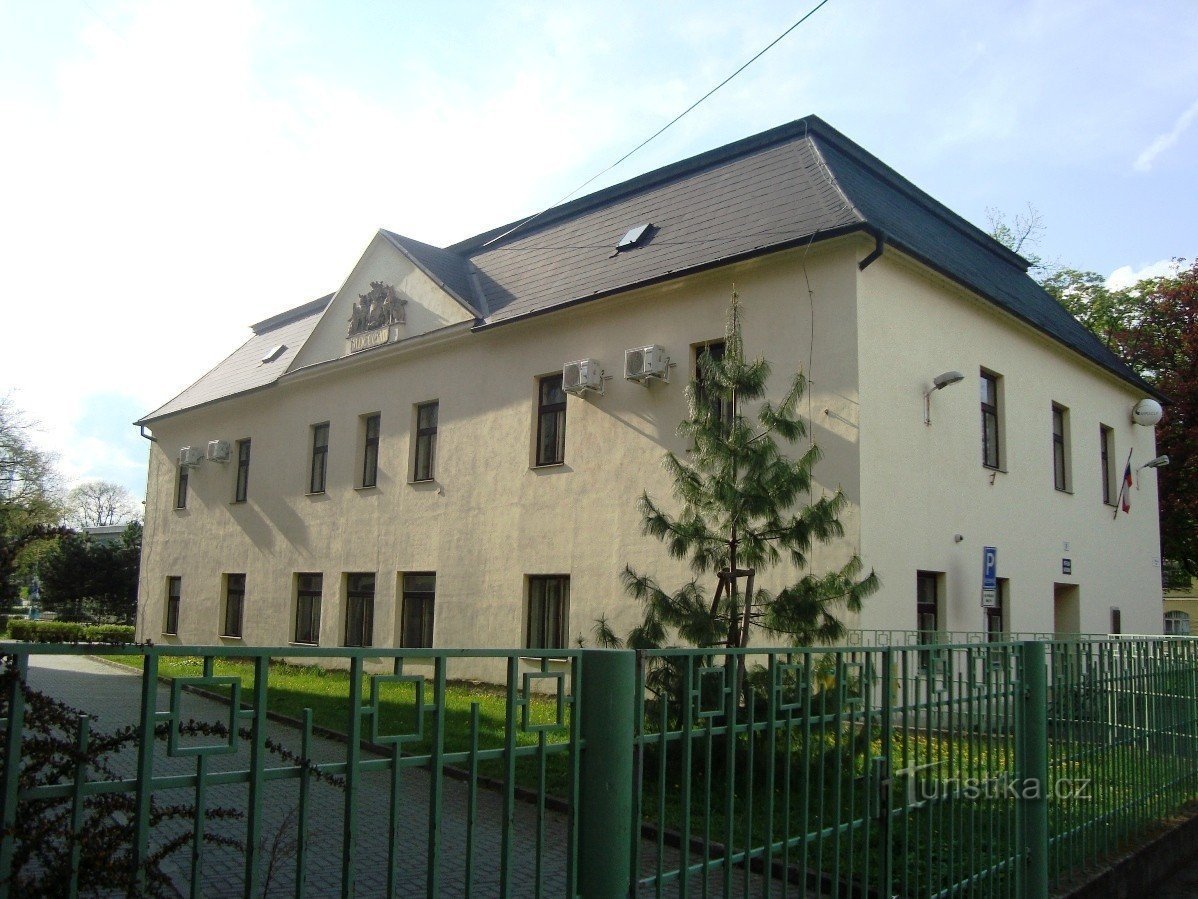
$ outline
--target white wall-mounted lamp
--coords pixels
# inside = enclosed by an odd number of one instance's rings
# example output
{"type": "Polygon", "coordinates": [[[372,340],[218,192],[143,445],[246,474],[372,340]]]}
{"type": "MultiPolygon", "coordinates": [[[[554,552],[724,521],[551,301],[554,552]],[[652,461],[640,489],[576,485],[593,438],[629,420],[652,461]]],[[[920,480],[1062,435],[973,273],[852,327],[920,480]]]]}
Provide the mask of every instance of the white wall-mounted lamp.
{"type": "Polygon", "coordinates": [[[1168,455],[1160,455],[1150,460],[1139,467],[1136,472],[1136,483],[1137,491],[1139,488],[1139,472],[1146,468],[1159,469],[1169,465],[1170,460],[1168,455]]]}
{"type": "Polygon", "coordinates": [[[933,380],[933,386],[924,393],[925,409],[925,425],[931,426],[930,411],[930,398],[933,393],[948,386],[959,382],[964,379],[964,375],[958,371],[952,370],[943,373],[937,376],[933,380]]]}

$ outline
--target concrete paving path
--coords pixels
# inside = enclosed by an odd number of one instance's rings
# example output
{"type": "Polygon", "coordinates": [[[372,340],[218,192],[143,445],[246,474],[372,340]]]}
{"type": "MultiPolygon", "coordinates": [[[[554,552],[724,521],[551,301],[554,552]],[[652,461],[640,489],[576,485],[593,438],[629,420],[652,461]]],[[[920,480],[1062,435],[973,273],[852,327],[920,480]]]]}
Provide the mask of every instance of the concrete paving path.
{"type": "MultiPolygon", "coordinates": [[[[111,731],[137,722],[140,702],[140,674],[82,656],[47,656],[30,656],[29,684],[58,700],[94,716],[93,730],[111,731]]],[[[340,895],[343,815],[343,792],[336,787],[313,780],[310,795],[310,832],[307,872],[308,896],[319,897],[340,895]]],[[[390,774],[380,772],[361,774],[356,853],[358,897],[385,895],[390,774]]],[[[398,852],[402,896],[425,896],[430,778],[426,771],[405,771],[398,852]]],[[[462,896],[465,890],[467,784],[444,778],[440,879],[441,896],[462,896]]],[[[477,794],[473,896],[499,896],[502,802],[500,794],[480,788],[477,794]]],[[[536,806],[518,801],[515,812],[513,896],[534,896],[538,869],[535,848],[538,823],[536,806]]],[[[547,810],[541,823],[545,836],[539,876],[543,895],[553,897],[565,894],[565,849],[568,835],[565,815],[547,810]]],[[[241,896],[243,888],[243,857],[237,849],[207,846],[203,866],[203,895],[211,897],[241,896]]],[[[286,843],[296,832],[294,815],[298,800],[298,781],[276,781],[266,784],[261,834],[268,845],[281,833],[286,843]]],[[[230,709],[221,703],[185,693],[183,718],[228,723],[230,709]]],[[[284,851],[277,854],[267,896],[294,895],[295,857],[284,851]]],[[[165,741],[156,741],[154,774],[194,774],[195,759],[168,757],[165,741]]],[[[246,784],[209,787],[207,804],[244,810],[247,798],[246,784]]],[[[190,852],[186,848],[168,859],[165,868],[185,894],[190,875],[190,852]]],[[[340,761],[345,759],[345,744],[314,736],[312,754],[315,761],[340,761]]],[[[248,768],[248,750],[241,740],[237,754],[209,756],[209,771],[248,768]]],[[[299,753],[299,732],[290,726],[270,722],[267,737],[299,753]]],[[[118,772],[132,777],[136,769],[135,747],[109,759],[118,772]]],[[[162,804],[191,803],[194,793],[189,789],[154,793],[162,804]]],[[[245,821],[211,822],[221,833],[244,842],[245,821]]],[[[156,708],[169,709],[170,690],[159,684],[156,708]]],[[[161,841],[191,826],[181,823],[154,836],[161,841]]],[[[762,880],[753,876],[749,894],[764,895],[762,880]]],[[[656,847],[647,843],[642,856],[649,863],[655,858],[656,847]]],[[[267,767],[287,764],[268,752],[267,767]]],[[[720,892],[722,878],[716,872],[710,888],[720,892]]],[[[667,865],[676,864],[676,855],[668,849],[667,865]]],[[[735,895],[743,895],[738,871],[735,895]]],[[[675,894],[675,883],[665,893],[675,894]]]]}

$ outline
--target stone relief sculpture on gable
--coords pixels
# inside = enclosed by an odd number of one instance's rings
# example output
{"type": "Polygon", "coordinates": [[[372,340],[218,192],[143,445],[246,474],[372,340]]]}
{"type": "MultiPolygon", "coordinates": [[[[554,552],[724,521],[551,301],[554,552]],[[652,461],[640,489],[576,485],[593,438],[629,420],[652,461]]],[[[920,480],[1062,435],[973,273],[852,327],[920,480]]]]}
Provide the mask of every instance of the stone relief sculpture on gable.
{"type": "Polygon", "coordinates": [[[352,337],[357,334],[396,324],[404,324],[406,300],[400,297],[394,287],[383,282],[373,281],[370,285],[371,289],[367,293],[359,295],[359,302],[354,303],[349,322],[348,337],[352,337]]]}

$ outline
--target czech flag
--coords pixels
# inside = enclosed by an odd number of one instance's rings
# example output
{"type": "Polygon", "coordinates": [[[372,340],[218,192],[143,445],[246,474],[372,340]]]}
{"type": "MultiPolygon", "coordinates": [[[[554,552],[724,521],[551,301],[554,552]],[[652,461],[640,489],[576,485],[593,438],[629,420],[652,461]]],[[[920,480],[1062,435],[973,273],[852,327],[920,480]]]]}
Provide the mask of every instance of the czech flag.
{"type": "Polygon", "coordinates": [[[1133,476],[1129,458],[1125,471],[1123,480],[1122,495],[1122,503],[1121,508],[1124,513],[1129,513],[1130,509],[1130,491],[1133,485],[1133,476]]]}

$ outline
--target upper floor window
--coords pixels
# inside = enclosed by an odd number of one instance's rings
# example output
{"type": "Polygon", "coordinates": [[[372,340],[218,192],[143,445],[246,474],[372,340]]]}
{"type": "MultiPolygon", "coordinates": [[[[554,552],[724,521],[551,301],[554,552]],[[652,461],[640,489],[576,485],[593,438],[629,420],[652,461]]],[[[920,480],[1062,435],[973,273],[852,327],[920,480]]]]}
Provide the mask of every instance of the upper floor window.
{"type": "Polygon", "coordinates": [[[560,575],[546,576],[530,576],[528,580],[528,596],[526,622],[526,647],[532,649],[565,648],[567,631],[570,576],[560,575]]]}
{"type": "Polygon", "coordinates": [[[980,375],[980,399],[982,434],[983,463],[985,467],[996,469],[1001,468],[1001,411],[1000,376],[983,370],[980,375]]]}
{"type": "Polygon", "coordinates": [[[566,395],[562,388],[562,377],[561,372],[538,379],[538,420],[536,462],[537,466],[557,464],[564,462],[564,455],[566,424],[566,395]]]}
{"type": "Polygon", "coordinates": [[[405,648],[428,648],[433,646],[434,604],[435,600],[435,573],[410,573],[402,575],[402,620],[400,645],[405,648]]]}
{"type": "Polygon", "coordinates": [[[346,603],[345,646],[372,646],[372,639],[375,586],[375,573],[351,573],[346,575],[346,603]]]}
{"type": "Polygon", "coordinates": [[[717,389],[711,389],[705,382],[703,357],[709,357],[714,363],[724,359],[726,345],[724,340],[717,340],[698,345],[694,348],[695,362],[696,400],[700,406],[708,405],[716,419],[730,425],[733,412],[731,400],[717,389]]]}
{"type": "Polygon", "coordinates": [[[365,416],[362,418],[363,436],[362,467],[360,482],[360,487],[373,487],[377,485],[378,461],[381,420],[381,415],[377,413],[365,416]]]}
{"type": "Polygon", "coordinates": [[[1122,635],[1121,614],[1121,609],[1116,607],[1111,607],[1110,612],[1110,627],[1108,633],[1111,635],[1122,635]]]}
{"type": "Polygon", "coordinates": [[[431,481],[435,476],[435,468],[439,405],[436,400],[418,405],[416,409],[416,432],[413,473],[413,481],[431,481]]]}
{"type": "Polygon", "coordinates": [[[167,590],[164,627],[163,633],[169,635],[177,635],[178,628],[181,592],[181,576],[167,576],[167,590]]]}
{"type": "Polygon", "coordinates": [[[1114,448],[1114,434],[1113,429],[1105,425],[1100,424],[1100,459],[1102,491],[1103,502],[1108,505],[1114,505],[1116,496],[1114,462],[1115,457],[1114,448]]]}
{"type": "Polygon", "coordinates": [[[177,509],[185,509],[187,504],[188,494],[189,466],[183,465],[178,465],[177,470],[177,476],[175,490],[175,498],[174,507],[177,509]]]}
{"type": "Polygon", "coordinates": [[[245,591],[245,574],[225,574],[225,597],[222,636],[240,638],[243,634],[243,618],[245,591]]]}
{"type": "Polygon", "coordinates": [[[329,433],[329,425],[328,422],[312,426],[312,444],[309,493],[325,493],[326,485],[327,461],[329,433]]]}
{"type": "Polygon", "coordinates": [[[1068,409],[1054,403],[1051,410],[1052,420],[1052,445],[1054,486],[1057,491],[1069,492],[1071,488],[1070,456],[1069,451],[1069,414],[1068,409]]]}
{"type": "Polygon", "coordinates": [[[251,441],[248,439],[237,441],[237,465],[234,501],[238,503],[247,501],[248,491],[248,479],[251,441]]]}
{"type": "Polygon", "coordinates": [[[298,643],[319,644],[319,639],[323,575],[319,573],[305,573],[296,575],[296,608],[294,641],[298,643]]]}

